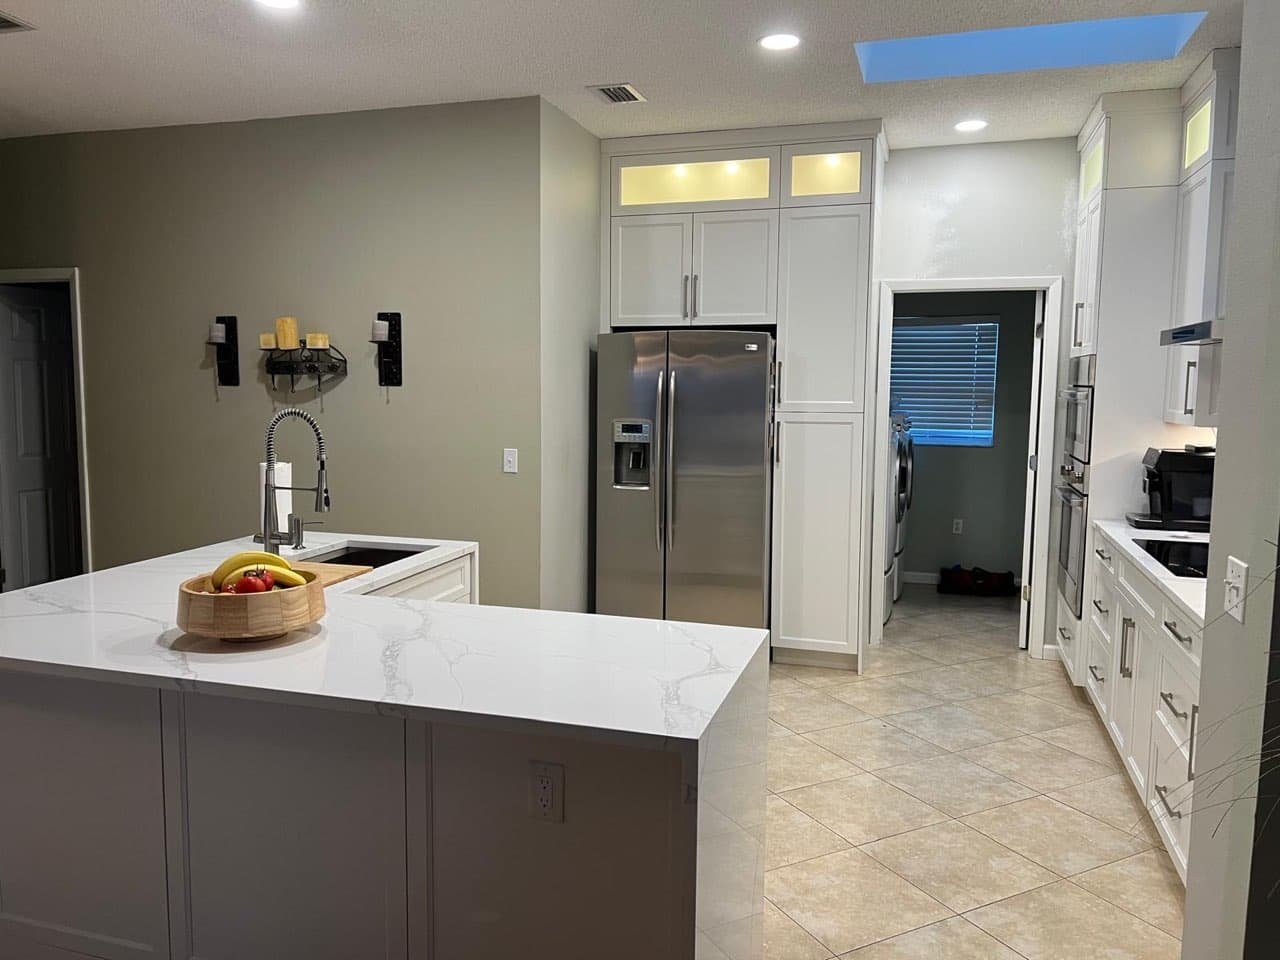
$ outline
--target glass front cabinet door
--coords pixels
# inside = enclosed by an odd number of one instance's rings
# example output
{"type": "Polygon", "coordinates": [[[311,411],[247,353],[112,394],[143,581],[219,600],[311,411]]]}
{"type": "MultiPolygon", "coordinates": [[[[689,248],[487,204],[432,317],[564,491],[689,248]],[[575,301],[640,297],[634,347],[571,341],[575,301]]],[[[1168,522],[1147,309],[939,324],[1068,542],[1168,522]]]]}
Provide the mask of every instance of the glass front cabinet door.
{"type": "Polygon", "coordinates": [[[873,140],[862,140],[790,145],[782,147],[782,207],[794,207],[839,204],[869,203],[872,198],[873,140]]]}

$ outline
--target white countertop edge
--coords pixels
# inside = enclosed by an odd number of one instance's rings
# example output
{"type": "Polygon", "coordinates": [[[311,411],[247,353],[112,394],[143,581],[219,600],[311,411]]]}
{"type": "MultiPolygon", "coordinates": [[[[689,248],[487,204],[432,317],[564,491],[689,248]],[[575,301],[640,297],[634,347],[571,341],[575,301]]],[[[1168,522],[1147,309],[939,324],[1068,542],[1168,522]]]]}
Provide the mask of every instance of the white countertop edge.
{"type": "Polygon", "coordinates": [[[1209,543],[1210,533],[1188,531],[1139,529],[1132,526],[1125,520],[1094,520],[1095,526],[1117,544],[1125,553],[1127,558],[1139,568],[1183,613],[1191,618],[1199,629],[1204,629],[1207,581],[1197,578],[1177,577],[1133,541],[1140,539],[1209,543]]]}

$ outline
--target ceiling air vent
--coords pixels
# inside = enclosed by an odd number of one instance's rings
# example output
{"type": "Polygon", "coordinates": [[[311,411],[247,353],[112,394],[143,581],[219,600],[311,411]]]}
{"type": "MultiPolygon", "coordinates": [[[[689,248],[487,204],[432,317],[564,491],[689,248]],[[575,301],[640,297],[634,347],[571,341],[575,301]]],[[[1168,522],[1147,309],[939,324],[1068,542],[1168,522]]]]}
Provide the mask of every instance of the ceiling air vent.
{"type": "Polygon", "coordinates": [[[590,87],[597,92],[606,100],[612,103],[618,104],[642,102],[646,102],[646,98],[632,85],[628,83],[617,83],[590,87]]]}
{"type": "Polygon", "coordinates": [[[24,31],[35,29],[32,26],[0,11],[0,33],[24,31]]]}

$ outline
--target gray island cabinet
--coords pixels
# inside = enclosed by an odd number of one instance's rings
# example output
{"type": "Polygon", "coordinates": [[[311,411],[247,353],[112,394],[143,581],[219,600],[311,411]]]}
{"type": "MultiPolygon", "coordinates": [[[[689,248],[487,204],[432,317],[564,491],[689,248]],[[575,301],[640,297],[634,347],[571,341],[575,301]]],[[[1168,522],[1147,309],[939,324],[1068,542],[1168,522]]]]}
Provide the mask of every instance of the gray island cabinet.
{"type": "MultiPolygon", "coordinates": [[[[380,597],[379,580],[331,589],[323,622],[275,641],[236,646],[184,636],[173,624],[176,584],[215,565],[235,544],[222,544],[0,596],[0,960],[334,958],[679,958],[757,960],[761,957],[768,633],[755,630],[380,597]]],[[[440,556],[451,561],[467,552],[455,543],[440,556]]]]}

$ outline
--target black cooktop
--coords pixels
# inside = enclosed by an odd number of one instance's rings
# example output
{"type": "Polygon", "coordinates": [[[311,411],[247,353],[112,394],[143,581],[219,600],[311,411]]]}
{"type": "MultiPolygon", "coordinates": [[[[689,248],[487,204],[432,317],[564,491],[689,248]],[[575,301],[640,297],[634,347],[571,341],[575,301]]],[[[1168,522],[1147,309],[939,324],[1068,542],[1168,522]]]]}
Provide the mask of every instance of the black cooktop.
{"type": "Polygon", "coordinates": [[[1135,539],[1133,542],[1153,557],[1174,575],[1180,577],[1205,579],[1207,574],[1209,547],[1208,542],[1196,542],[1173,540],[1147,540],[1135,539]]]}

